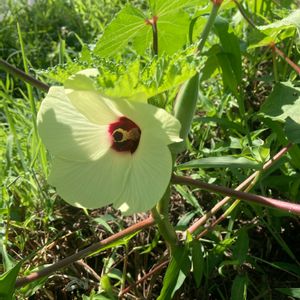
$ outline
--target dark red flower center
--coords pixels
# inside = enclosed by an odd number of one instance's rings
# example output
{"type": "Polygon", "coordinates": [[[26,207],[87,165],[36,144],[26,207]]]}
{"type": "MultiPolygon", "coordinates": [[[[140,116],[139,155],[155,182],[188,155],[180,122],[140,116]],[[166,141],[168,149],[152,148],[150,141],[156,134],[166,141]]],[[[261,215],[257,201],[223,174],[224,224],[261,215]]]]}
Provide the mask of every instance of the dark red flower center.
{"type": "Polygon", "coordinates": [[[112,143],[111,147],[115,150],[119,152],[130,151],[132,155],[136,150],[139,144],[141,133],[141,131],[137,124],[124,116],[119,118],[119,120],[115,122],[110,124],[108,130],[111,137],[112,143]]]}

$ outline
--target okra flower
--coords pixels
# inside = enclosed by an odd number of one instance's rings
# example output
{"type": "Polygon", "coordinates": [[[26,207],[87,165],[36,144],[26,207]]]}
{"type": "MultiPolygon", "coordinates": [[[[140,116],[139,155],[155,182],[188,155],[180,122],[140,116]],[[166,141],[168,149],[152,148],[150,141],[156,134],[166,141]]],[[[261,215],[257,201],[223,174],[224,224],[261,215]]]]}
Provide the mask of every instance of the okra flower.
{"type": "Polygon", "coordinates": [[[108,99],[97,92],[91,79],[83,71],[83,74],[76,74],[66,81],[65,87],[51,87],[40,108],[38,115],[38,128],[41,139],[54,158],[51,172],[48,179],[49,183],[56,187],[58,193],[64,200],[73,205],[88,208],[97,208],[110,204],[127,214],[149,210],[161,199],[169,183],[172,170],[172,159],[168,144],[181,141],[179,137],[180,126],[179,121],[164,110],[143,102],[131,101],[120,99],[108,99]]]}

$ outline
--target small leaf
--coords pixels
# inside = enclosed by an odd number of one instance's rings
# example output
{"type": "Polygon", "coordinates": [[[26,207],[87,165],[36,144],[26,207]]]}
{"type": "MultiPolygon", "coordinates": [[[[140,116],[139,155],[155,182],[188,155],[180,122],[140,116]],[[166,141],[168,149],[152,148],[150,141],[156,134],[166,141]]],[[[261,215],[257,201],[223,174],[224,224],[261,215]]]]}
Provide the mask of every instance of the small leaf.
{"type": "Polygon", "coordinates": [[[23,263],[19,262],[11,269],[4,273],[0,275],[0,299],[7,300],[11,300],[13,296],[14,290],[15,292],[15,287],[16,279],[22,264],[23,263]]]}
{"type": "Polygon", "coordinates": [[[284,39],[292,36],[295,34],[295,30],[300,31],[300,9],[294,11],[289,15],[281,20],[271,23],[267,25],[259,26],[256,28],[259,30],[259,34],[255,32],[256,38],[251,43],[250,48],[260,47],[269,45],[271,42],[276,43],[284,39]]]}
{"type": "Polygon", "coordinates": [[[225,117],[224,116],[222,117],[198,117],[194,118],[194,122],[209,123],[215,123],[222,127],[222,128],[227,129],[235,130],[241,133],[244,133],[245,135],[245,129],[240,125],[236,123],[231,121],[225,117]]]}
{"type": "Polygon", "coordinates": [[[261,108],[260,113],[265,117],[271,118],[273,120],[277,120],[284,121],[287,117],[291,117],[299,115],[300,107],[300,89],[293,86],[291,82],[282,82],[275,85],[273,90],[267,99],[264,103],[261,108]]]}
{"type": "MultiPolygon", "coordinates": [[[[36,291],[42,288],[48,279],[47,277],[43,277],[41,278],[30,282],[21,288],[20,290],[23,296],[28,297],[28,298],[33,295],[34,295],[36,291]]],[[[27,271],[23,274],[26,275],[27,275],[31,273],[32,272],[34,272],[42,270],[45,268],[50,266],[50,264],[45,264],[32,269],[26,270],[27,271]]]]}
{"type": "Polygon", "coordinates": [[[241,57],[240,42],[237,36],[231,31],[229,27],[229,23],[224,19],[218,16],[214,24],[216,31],[221,43],[222,49],[224,53],[228,54],[228,58],[235,77],[238,84],[240,84],[242,79],[242,64],[241,57]]]}
{"type": "Polygon", "coordinates": [[[201,242],[198,240],[193,240],[191,243],[192,258],[193,268],[193,274],[196,284],[197,289],[200,285],[202,279],[204,267],[204,260],[203,255],[201,242]]]}
{"type": "Polygon", "coordinates": [[[243,168],[247,169],[249,168],[258,169],[262,168],[260,164],[252,160],[248,159],[244,157],[222,156],[220,157],[208,157],[190,161],[183,164],[178,165],[176,168],[179,170],[183,170],[195,168],[222,168],[220,167],[232,169],[237,168],[243,168]]]}
{"type": "Polygon", "coordinates": [[[222,75],[224,87],[225,89],[228,88],[237,98],[238,96],[238,83],[236,77],[232,68],[231,63],[229,58],[229,54],[222,52],[221,52],[216,55],[220,66],[222,70],[222,75]]]}
{"type": "Polygon", "coordinates": [[[200,214],[202,214],[204,213],[198,201],[188,189],[182,186],[178,185],[177,184],[176,189],[180,194],[187,202],[188,203],[194,207],[200,214]]]}
{"type": "Polygon", "coordinates": [[[161,292],[157,300],[170,300],[178,289],[180,288],[184,281],[190,269],[190,261],[188,256],[188,252],[186,248],[179,247],[174,250],[172,258],[170,263],[168,267],[163,280],[163,284],[161,292]]]}
{"type": "Polygon", "coordinates": [[[272,92],[267,99],[261,108],[260,113],[261,116],[272,119],[274,121],[279,121],[284,123],[284,131],[289,140],[295,143],[300,143],[299,133],[300,131],[300,90],[298,87],[294,87],[290,82],[276,84],[272,92]]]}
{"type": "Polygon", "coordinates": [[[232,285],[231,290],[231,295],[230,300],[246,300],[247,298],[247,288],[248,280],[247,276],[238,274],[235,278],[232,285]]]}
{"type": "MultiPolygon", "coordinates": [[[[2,256],[2,260],[5,270],[9,270],[13,268],[15,266],[16,262],[8,253],[6,249],[6,247],[5,243],[2,242],[4,241],[0,241],[0,252],[2,256]]],[[[1,210],[0,213],[1,215],[1,210]]]]}
{"type": "Polygon", "coordinates": [[[276,288],[276,290],[285,295],[287,295],[293,297],[297,299],[300,299],[300,288],[276,288]]]}
{"type": "Polygon", "coordinates": [[[247,257],[249,245],[249,238],[246,230],[245,229],[241,229],[239,232],[238,237],[233,249],[232,258],[233,260],[237,260],[240,265],[243,264],[247,257]]]}
{"type": "Polygon", "coordinates": [[[289,140],[290,141],[294,143],[299,143],[300,145],[300,111],[297,117],[296,115],[296,120],[293,119],[289,117],[286,120],[286,122],[284,130],[286,135],[289,140]]]}
{"type": "Polygon", "coordinates": [[[100,282],[101,286],[101,287],[109,297],[108,299],[116,299],[115,295],[114,294],[113,289],[111,284],[110,279],[108,275],[103,275],[101,278],[100,282]]]}

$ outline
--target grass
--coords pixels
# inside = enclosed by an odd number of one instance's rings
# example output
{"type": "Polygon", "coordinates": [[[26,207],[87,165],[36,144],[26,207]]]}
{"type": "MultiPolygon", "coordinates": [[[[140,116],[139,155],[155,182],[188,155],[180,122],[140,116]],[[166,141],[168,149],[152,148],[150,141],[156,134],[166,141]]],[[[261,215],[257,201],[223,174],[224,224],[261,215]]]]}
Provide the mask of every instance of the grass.
{"type": "MultiPolygon", "coordinates": [[[[147,213],[129,217],[123,217],[111,207],[88,211],[72,207],[65,203],[45,181],[49,172],[50,158],[38,137],[35,126],[35,115],[44,93],[15,78],[0,70],[0,252],[2,257],[1,274],[17,261],[25,259],[20,275],[24,275],[68,256],[145,218],[147,213]]],[[[240,202],[224,221],[213,228],[193,246],[201,255],[195,260],[203,263],[193,265],[197,270],[190,274],[173,299],[298,299],[300,296],[291,296],[299,287],[300,267],[298,259],[300,253],[296,243],[299,239],[299,219],[289,214],[248,203],[240,202]],[[199,284],[195,272],[204,273],[199,284]]],[[[189,137],[188,151],[179,156],[178,163],[214,156],[236,155],[250,158],[261,163],[274,155],[287,143],[286,137],[271,129],[259,119],[257,113],[274,85],[274,80],[298,82],[297,74],[278,56],[273,60],[272,51],[265,47],[247,50],[241,42],[242,56],[242,71],[243,102],[246,112],[241,114],[240,106],[230,89],[230,82],[224,83],[221,72],[206,67],[201,85],[201,97],[189,137]]],[[[22,69],[42,79],[40,70],[77,59],[83,44],[93,45],[114,14],[124,5],[125,1],[111,0],[68,1],[40,0],[30,7],[26,1],[5,1],[0,8],[0,56],[22,69]]],[[[166,254],[166,246],[154,226],[137,234],[133,237],[62,269],[49,277],[36,281],[16,291],[17,299],[100,299],[95,295],[100,281],[106,295],[132,284],[149,272],[166,254]]],[[[300,200],[299,185],[299,164],[296,159],[300,149],[295,145],[289,153],[267,171],[263,173],[252,191],[258,194],[295,201],[300,200]]],[[[179,186],[173,190],[170,212],[171,222],[182,232],[195,220],[221,200],[221,196],[194,188],[179,186]]],[[[191,175],[195,178],[225,186],[235,187],[254,171],[248,168],[204,168],[177,172],[191,175]]],[[[246,5],[247,12],[257,25],[273,21],[286,15],[295,5],[292,1],[283,1],[279,4],[275,1],[248,1],[246,5]]],[[[127,299],[156,299],[162,290],[165,267],[125,295],[127,299]]],[[[295,49],[297,41],[295,35],[277,44],[295,62],[299,61],[299,55],[295,49]]],[[[241,23],[236,31],[243,43],[251,32],[241,23]]],[[[228,20],[238,17],[236,8],[222,11],[222,17],[228,20]]],[[[204,229],[229,208],[228,203],[200,229],[204,229]]],[[[207,48],[219,41],[216,35],[211,35],[207,48]]],[[[134,1],[134,5],[144,8],[146,4],[141,1],[134,1]]]]}

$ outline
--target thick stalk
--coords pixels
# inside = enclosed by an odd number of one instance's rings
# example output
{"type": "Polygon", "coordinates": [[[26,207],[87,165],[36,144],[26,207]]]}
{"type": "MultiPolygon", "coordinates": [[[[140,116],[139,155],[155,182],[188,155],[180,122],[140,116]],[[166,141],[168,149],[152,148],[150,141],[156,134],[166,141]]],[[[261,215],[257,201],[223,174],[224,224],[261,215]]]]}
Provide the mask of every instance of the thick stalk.
{"type": "Polygon", "coordinates": [[[213,4],[211,12],[203,31],[200,38],[197,48],[198,52],[201,53],[202,51],[209,34],[211,29],[213,26],[219,9],[222,1],[216,2],[218,1],[213,1],[213,4]]]}
{"type": "Polygon", "coordinates": [[[123,238],[138,231],[154,225],[154,221],[152,217],[150,217],[125,229],[103,240],[93,244],[92,245],[57,262],[45,268],[38,271],[33,272],[27,276],[17,279],[15,287],[17,288],[21,287],[29,283],[37,280],[43,277],[48,276],[53,273],[91,254],[104,248],[118,240],[123,238]]]}
{"type": "Polygon", "coordinates": [[[182,184],[187,185],[196,186],[200,188],[232,197],[238,198],[242,200],[248,201],[262,205],[274,208],[290,213],[297,215],[300,215],[300,204],[289,202],[257,195],[247,193],[235,190],[225,187],[206,183],[199,180],[195,180],[191,178],[182,176],[178,176],[174,175],[172,178],[172,182],[175,184],[182,184]]]}
{"type": "Polygon", "coordinates": [[[158,211],[157,207],[154,207],[151,211],[153,219],[154,219],[158,227],[160,233],[170,248],[172,254],[172,250],[176,247],[178,243],[178,239],[175,231],[168,218],[168,215],[162,214],[158,211]]]}
{"type": "Polygon", "coordinates": [[[157,18],[155,15],[152,20],[153,20],[152,24],[153,38],[153,49],[154,55],[158,55],[158,39],[157,22],[157,18]]]}
{"type": "MultiPolygon", "coordinates": [[[[199,227],[203,226],[211,216],[215,215],[224,205],[230,201],[231,197],[228,196],[224,198],[219,202],[211,209],[204,215],[199,219],[194,222],[188,229],[189,233],[193,233],[197,231],[199,227]]],[[[264,171],[268,169],[273,165],[287,153],[290,149],[292,145],[290,143],[289,145],[285,147],[281,150],[268,161],[263,165],[262,171],[264,171]]],[[[235,190],[240,191],[242,191],[250,185],[252,185],[252,182],[259,176],[261,171],[256,171],[239,185],[235,190]]]]}

